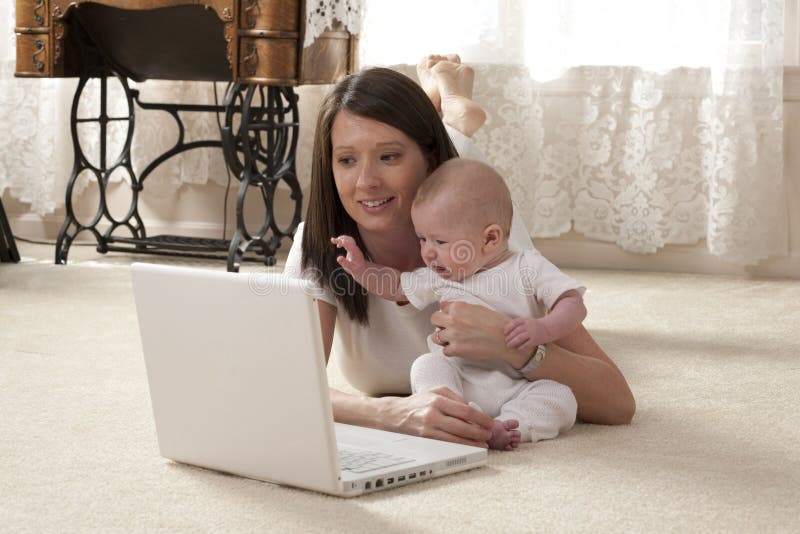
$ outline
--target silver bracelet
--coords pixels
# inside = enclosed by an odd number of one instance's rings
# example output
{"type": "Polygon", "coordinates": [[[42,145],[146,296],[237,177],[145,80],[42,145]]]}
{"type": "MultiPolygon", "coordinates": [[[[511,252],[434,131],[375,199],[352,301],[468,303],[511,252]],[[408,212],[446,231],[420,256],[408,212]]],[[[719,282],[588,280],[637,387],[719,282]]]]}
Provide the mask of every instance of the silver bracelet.
{"type": "Polygon", "coordinates": [[[520,368],[517,370],[523,375],[521,376],[526,377],[541,365],[545,358],[546,354],[546,345],[542,344],[537,346],[535,350],[531,355],[527,362],[520,368]]]}

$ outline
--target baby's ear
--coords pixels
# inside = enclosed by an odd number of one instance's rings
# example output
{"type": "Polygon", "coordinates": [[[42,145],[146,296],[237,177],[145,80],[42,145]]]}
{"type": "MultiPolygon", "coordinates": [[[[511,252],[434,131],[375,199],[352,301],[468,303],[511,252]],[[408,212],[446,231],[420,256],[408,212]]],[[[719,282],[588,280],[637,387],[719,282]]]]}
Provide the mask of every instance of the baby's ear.
{"type": "Polygon", "coordinates": [[[483,242],[484,246],[489,246],[494,247],[498,246],[502,243],[503,239],[503,230],[499,225],[495,224],[491,224],[484,229],[483,234],[483,242]]]}

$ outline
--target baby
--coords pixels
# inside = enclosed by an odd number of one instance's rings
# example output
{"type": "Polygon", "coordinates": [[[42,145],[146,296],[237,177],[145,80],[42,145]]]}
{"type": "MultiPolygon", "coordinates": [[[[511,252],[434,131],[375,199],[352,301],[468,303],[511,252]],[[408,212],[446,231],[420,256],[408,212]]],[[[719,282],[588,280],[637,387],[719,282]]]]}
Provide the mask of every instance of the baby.
{"type": "MultiPolygon", "coordinates": [[[[513,252],[508,249],[508,239],[513,209],[509,192],[501,176],[489,166],[477,161],[457,158],[443,163],[419,187],[410,213],[420,242],[422,258],[427,266],[408,273],[367,261],[351,236],[332,237],[333,243],[348,253],[338,257],[339,265],[372,294],[394,301],[407,301],[421,310],[436,301],[462,301],[485,306],[512,317],[505,329],[507,347],[532,354],[531,359],[522,369],[527,375],[544,357],[544,344],[557,340],[575,329],[587,315],[581,296],[586,288],[561,272],[536,251],[513,252]]],[[[495,419],[490,448],[512,451],[522,441],[535,441],[552,438],[574,426],[577,407],[575,398],[568,386],[549,380],[527,380],[519,371],[501,359],[476,360],[444,356],[438,330],[428,338],[430,353],[421,356],[412,364],[411,381],[413,393],[446,386],[495,419]]]]}

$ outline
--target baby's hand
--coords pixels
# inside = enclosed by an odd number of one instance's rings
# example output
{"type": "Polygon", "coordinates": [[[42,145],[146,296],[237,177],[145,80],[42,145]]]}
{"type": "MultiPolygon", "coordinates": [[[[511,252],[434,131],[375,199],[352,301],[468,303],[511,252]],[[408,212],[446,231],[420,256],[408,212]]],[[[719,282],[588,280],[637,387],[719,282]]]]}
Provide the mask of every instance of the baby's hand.
{"type": "Polygon", "coordinates": [[[507,324],[504,329],[505,341],[508,348],[523,351],[531,350],[538,345],[546,341],[548,333],[545,327],[536,318],[526,318],[520,317],[514,319],[507,324]]]}
{"type": "Polygon", "coordinates": [[[363,274],[367,266],[366,261],[360,249],[356,243],[353,237],[346,235],[331,238],[331,242],[339,248],[344,248],[347,252],[346,256],[338,256],[337,261],[342,268],[357,279],[363,274]]]}

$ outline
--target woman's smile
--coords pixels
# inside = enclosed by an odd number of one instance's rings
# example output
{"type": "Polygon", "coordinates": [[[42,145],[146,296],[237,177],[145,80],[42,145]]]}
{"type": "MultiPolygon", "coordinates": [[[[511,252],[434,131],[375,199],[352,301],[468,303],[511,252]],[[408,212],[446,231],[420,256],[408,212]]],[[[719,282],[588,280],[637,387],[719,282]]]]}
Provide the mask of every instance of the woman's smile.
{"type": "Polygon", "coordinates": [[[394,197],[385,197],[380,199],[368,200],[362,200],[358,201],[367,211],[374,212],[379,210],[394,199],[394,197]]]}

